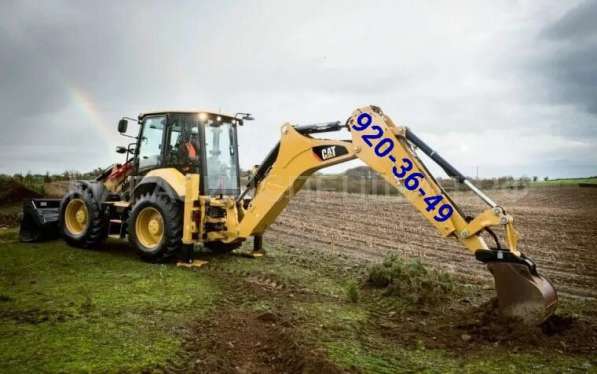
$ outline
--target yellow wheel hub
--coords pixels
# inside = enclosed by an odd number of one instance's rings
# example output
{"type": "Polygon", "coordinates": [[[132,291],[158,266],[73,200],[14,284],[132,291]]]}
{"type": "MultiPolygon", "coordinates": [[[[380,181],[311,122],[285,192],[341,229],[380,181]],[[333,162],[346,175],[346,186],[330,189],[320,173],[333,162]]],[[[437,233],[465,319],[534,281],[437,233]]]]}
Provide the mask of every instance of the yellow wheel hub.
{"type": "Polygon", "coordinates": [[[161,213],[156,208],[150,207],[146,207],[141,210],[138,215],[135,224],[135,230],[138,241],[145,247],[151,249],[157,248],[161,242],[164,235],[164,221],[161,213]]]}
{"type": "Polygon", "coordinates": [[[88,218],[89,216],[87,207],[84,201],[80,198],[76,198],[69,201],[66,207],[65,212],[65,225],[67,230],[73,235],[79,235],[83,233],[86,229],[88,225],[88,218]]]}

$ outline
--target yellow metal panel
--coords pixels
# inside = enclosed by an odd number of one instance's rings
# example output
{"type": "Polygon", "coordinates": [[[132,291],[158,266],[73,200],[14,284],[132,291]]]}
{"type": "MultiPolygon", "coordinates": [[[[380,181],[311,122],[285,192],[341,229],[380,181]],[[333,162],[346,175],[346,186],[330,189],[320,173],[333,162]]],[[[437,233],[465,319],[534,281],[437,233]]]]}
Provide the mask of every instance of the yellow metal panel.
{"type": "Polygon", "coordinates": [[[287,123],[282,128],[282,134],[278,156],[270,171],[257,188],[255,195],[248,208],[244,211],[244,215],[238,227],[238,235],[243,238],[262,233],[276,218],[287,205],[289,200],[303,185],[308,177],[316,170],[350,160],[355,158],[352,144],[344,141],[312,138],[298,133],[291,124],[287,123]],[[317,146],[340,146],[346,148],[349,153],[327,160],[321,160],[314,154],[313,148],[317,146]]]}
{"type": "Polygon", "coordinates": [[[193,219],[194,204],[199,198],[199,174],[187,174],[185,178],[185,189],[183,221],[183,235],[182,240],[184,244],[193,244],[193,233],[197,231],[197,226],[193,219]]]}
{"type": "Polygon", "coordinates": [[[184,197],[186,191],[185,186],[186,181],[184,176],[181,172],[176,169],[172,168],[162,168],[153,170],[146,174],[147,177],[159,177],[165,180],[176,192],[180,197],[184,197]]]}

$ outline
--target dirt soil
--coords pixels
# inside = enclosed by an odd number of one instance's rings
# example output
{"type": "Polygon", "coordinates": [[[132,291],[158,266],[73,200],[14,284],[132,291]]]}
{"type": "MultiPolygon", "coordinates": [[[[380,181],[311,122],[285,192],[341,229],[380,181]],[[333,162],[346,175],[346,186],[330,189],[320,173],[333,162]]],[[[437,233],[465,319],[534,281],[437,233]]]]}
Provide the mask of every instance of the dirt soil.
{"type": "MultiPolygon", "coordinates": [[[[406,257],[419,257],[425,263],[454,274],[470,282],[492,286],[492,276],[456,240],[443,238],[401,197],[348,194],[329,192],[301,191],[291,203],[288,208],[266,234],[266,239],[299,250],[306,247],[315,248],[359,261],[363,260],[377,262],[390,253],[396,253],[406,257]]],[[[561,296],[570,296],[581,300],[597,298],[597,259],[595,255],[597,234],[597,189],[570,187],[556,188],[534,188],[522,190],[489,191],[489,195],[513,215],[515,226],[521,235],[520,250],[537,263],[539,272],[553,283],[561,296]]],[[[454,192],[454,198],[467,214],[474,215],[486,207],[472,193],[454,192]]]]}
{"type": "Polygon", "coordinates": [[[184,344],[188,348],[185,353],[191,358],[186,366],[178,368],[186,372],[255,373],[338,373],[344,372],[326,359],[323,353],[308,348],[298,343],[294,337],[294,325],[279,315],[271,312],[255,313],[230,312],[223,315],[218,319],[192,324],[184,344]],[[205,355],[206,350],[214,354],[205,355]]]}
{"type": "Polygon", "coordinates": [[[465,354],[474,350],[474,348],[503,346],[514,352],[537,349],[568,354],[593,354],[597,348],[597,323],[593,320],[565,314],[555,314],[540,326],[528,326],[517,320],[510,319],[500,316],[495,298],[478,306],[471,305],[464,299],[440,309],[440,314],[437,308],[422,308],[413,313],[409,312],[395,315],[391,312],[380,315],[375,322],[385,337],[405,346],[413,346],[420,344],[433,349],[444,349],[455,354],[465,354]]]}
{"type": "Polygon", "coordinates": [[[71,182],[69,181],[57,181],[44,184],[44,191],[46,197],[55,198],[61,198],[68,192],[71,182]]]}
{"type": "Polygon", "coordinates": [[[36,198],[42,196],[38,192],[31,190],[23,185],[17,182],[13,181],[9,181],[1,186],[0,197],[0,206],[9,204],[13,204],[21,201],[28,198],[36,198]]]}
{"type": "MultiPolygon", "coordinates": [[[[305,334],[302,330],[303,317],[293,309],[292,304],[296,302],[312,302],[328,299],[315,290],[306,290],[298,284],[292,284],[279,278],[275,274],[229,269],[227,266],[230,259],[226,254],[208,258],[210,262],[206,269],[216,279],[226,281],[220,284],[224,296],[209,317],[193,321],[183,331],[183,350],[179,352],[178,356],[159,369],[167,372],[180,373],[233,373],[237,374],[302,373],[343,373],[347,372],[328,359],[324,350],[306,341],[305,334]],[[269,306],[265,311],[254,311],[245,309],[249,305],[265,301],[269,306]]],[[[242,261],[253,261],[241,254],[233,257],[242,261]]],[[[291,264],[296,265],[293,259],[303,262],[296,257],[291,257],[291,264]]],[[[265,261],[273,261],[271,257],[265,261]]]]}
{"type": "Polygon", "coordinates": [[[20,183],[13,181],[7,181],[7,182],[0,184],[0,227],[16,227],[19,222],[19,214],[21,210],[23,200],[33,198],[41,197],[41,194],[26,187],[20,183]]]}

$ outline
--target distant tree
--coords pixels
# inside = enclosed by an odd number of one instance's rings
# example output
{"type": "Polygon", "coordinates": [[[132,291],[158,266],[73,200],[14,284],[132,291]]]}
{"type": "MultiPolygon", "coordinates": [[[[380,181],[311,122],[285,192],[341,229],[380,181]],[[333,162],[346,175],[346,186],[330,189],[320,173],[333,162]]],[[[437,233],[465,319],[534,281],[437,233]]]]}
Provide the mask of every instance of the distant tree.
{"type": "Polygon", "coordinates": [[[532,182],[537,182],[538,181],[538,177],[537,176],[533,176],[532,180],[534,181],[532,182]]]}
{"type": "Polygon", "coordinates": [[[512,186],[514,179],[512,176],[502,176],[497,179],[497,182],[498,188],[505,188],[511,186],[512,186]]]}
{"type": "Polygon", "coordinates": [[[359,167],[352,168],[345,171],[345,175],[349,176],[350,177],[370,177],[371,173],[371,169],[367,166],[357,166],[359,167]]]}
{"type": "Polygon", "coordinates": [[[476,182],[481,189],[491,189],[496,187],[496,181],[493,179],[485,179],[479,178],[481,179],[476,180],[476,182]]]}
{"type": "Polygon", "coordinates": [[[33,185],[34,179],[31,173],[32,172],[27,172],[27,173],[24,178],[24,184],[28,186],[29,186],[33,185]]]}
{"type": "Polygon", "coordinates": [[[66,170],[63,174],[64,180],[74,180],[79,179],[80,174],[78,171],[74,170],[66,170]]]}
{"type": "Polygon", "coordinates": [[[520,187],[527,186],[530,184],[531,179],[527,176],[522,176],[519,180],[519,185],[520,187]]]}
{"type": "Polygon", "coordinates": [[[51,183],[52,181],[52,179],[49,173],[50,172],[46,172],[45,177],[44,175],[43,182],[46,183],[51,183]]]}

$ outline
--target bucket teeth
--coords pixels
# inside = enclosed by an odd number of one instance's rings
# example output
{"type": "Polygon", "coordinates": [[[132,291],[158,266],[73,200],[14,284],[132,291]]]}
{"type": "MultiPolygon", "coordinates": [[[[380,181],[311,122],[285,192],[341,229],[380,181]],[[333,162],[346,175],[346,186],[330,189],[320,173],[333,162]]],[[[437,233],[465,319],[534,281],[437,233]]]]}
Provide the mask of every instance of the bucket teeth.
{"type": "Polygon", "coordinates": [[[543,322],[553,314],[557,306],[558,299],[555,289],[547,279],[538,274],[533,274],[528,266],[519,263],[499,262],[490,262],[486,265],[494,277],[500,312],[505,316],[520,319],[525,323],[531,325],[537,325],[543,322]]]}

